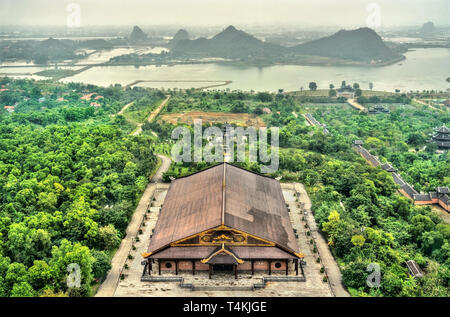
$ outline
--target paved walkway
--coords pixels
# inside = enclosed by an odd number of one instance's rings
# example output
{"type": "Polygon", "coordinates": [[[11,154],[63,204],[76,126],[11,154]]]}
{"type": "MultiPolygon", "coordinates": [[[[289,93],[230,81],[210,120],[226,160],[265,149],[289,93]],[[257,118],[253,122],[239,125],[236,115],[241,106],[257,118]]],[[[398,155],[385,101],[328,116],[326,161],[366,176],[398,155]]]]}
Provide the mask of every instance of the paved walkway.
{"type": "Polygon", "coordinates": [[[126,231],[126,235],[112,259],[111,264],[112,266],[105,280],[99,288],[95,296],[98,297],[108,297],[113,296],[117,287],[122,269],[126,261],[132,246],[134,238],[135,238],[142,222],[143,217],[155,192],[158,183],[161,182],[163,173],[168,170],[171,162],[170,158],[161,155],[157,155],[162,161],[161,165],[150,182],[147,186],[128,226],[126,231]]]}
{"type": "Polygon", "coordinates": [[[303,185],[299,183],[295,183],[295,190],[300,193],[299,201],[304,204],[303,208],[307,214],[305,217],[312,235],[315,242],[320,255],[321,260],[327,271],[328,277],[332,291],[336,297],[349,297],[350,295],[347,291],[343,285],[342,280],[342,276],[338,264],[337,264],[325,239],[318,231],[316,223],[313,215],[311,211],[311,202],[307,193],[303,185]]]}

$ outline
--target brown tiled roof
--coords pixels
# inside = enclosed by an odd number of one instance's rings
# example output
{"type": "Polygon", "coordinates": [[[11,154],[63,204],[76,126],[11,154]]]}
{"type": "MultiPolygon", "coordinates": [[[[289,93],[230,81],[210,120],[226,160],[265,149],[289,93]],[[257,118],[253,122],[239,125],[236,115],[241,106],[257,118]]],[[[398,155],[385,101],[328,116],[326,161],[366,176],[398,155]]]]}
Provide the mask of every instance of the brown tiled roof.
{"type": "Polygon", "coordinates": [[[450,192],[449,188],[447,187],[437,187],[437,193],[442,194],[449,194],[450,192]]]}
{"type": "Polygon", "coordinates": [[[275,243],[281,247],[298,253],[297,246],[289,215],[279,182],[274,179],[256,174],[228,164],[223,163],[216,166],[190,176],[174,180],[171,185],[167,194],[149,246],[149,252],[157,251],[173,242],[221,225],[227,226],[275,243]]]}
{"type": "Polygon", "coordinates": [[[423,272],[419,266],[415,261],[411,260],[407,261],[406,260],[406,265],[411,275],[415,277],[421,277],[424,275],[423,272]]]}
{"type": "Polygon", "coordinates": [[[401,187],[401,189],[405,191],[407,195],[413,198],[415,194],[416,195],[419,194],[410,184],[406,183],[404,183],[401,187]]]}

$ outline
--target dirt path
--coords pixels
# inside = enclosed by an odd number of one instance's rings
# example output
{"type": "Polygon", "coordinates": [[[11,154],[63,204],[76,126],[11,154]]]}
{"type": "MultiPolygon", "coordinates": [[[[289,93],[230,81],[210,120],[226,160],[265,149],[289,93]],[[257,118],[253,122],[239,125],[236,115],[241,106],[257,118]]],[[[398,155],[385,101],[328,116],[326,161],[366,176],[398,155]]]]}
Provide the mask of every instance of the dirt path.
{"type": "Polygon", "coordinates": [[[425,102],[415,98],[413,98],[412,101],[418,103],[418,104],[426,106],[433,109],[433,110],[440,111],[441,111],[440,109],[436,108],[429,104],[425,102]]]}
{"type": "Polygon", "coordinates": [[[133,244],[133,241],[137,234],[144,215],[147,210],[152,197],[156,189],[158,183],[162,181],[162,174],[168,170],[171,162],[170,158],[162,155],[157,155],[162,161],[161,165],[146,188],[137,207],[127,228],[125,237],[122,241],[118,249],[114,255],[111,262],[112,266],[105,280],[101,285],[94,297],[109,297],[113,296],[117,287],[122,269],[133,244]]]}
{"type": "Polygon", "coordinates": [[[124,106],[117,114],[118,115],[123,115],[123,114],[126,110],[127,109],[134,104],[134,101],[133,101],[129,103],[124,106]]]}
{"type": "Polygon", "coordinates": [[[326,269],[331,288],[333,292],[336,297],[349,297],[350,295],[347,291],[343,285],[341,273],[339,268],[333,256],[325,239],[317,230],[317,226],[314,218],[311,211],[311,203],[308,195],[303,185],[296,182],[295,188],[300,194],[300,200],[304,205],[304,209],[307,214],[305,216],[312,235],[316,243],[317,248],[319,252],[322,262],[326,269]]]}
{"type": "Polygon", "coordinates": [[[361,111],[365,111],[366,109],[366,108],[353,99],[347,99],[347,103],[354,108],[361,111]]]}
{"type": "MultiPolygon", "coordinates": [[[[154,110],[152,111],[146,121],[148,122],[152,122],[154,118],[158,115],[165,106],[169,100],[171,96],[169,94],[163,102],[154,110]]],[[[137,127],[132,133],[133,136],[140,134],[142,131],[142,127],[143,123],[139,123],[137,127]]]]}

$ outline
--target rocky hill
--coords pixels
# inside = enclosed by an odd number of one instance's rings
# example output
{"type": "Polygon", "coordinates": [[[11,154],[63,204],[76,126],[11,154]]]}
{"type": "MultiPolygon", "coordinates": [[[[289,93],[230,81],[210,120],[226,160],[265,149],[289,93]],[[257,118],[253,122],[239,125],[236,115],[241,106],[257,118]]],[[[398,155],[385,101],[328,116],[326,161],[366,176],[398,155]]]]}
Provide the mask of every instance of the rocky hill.
{"type": "Polygon", "coordinates": [[[221,57],[226,58],[241,58],[262,57],[277,56],[280,52],[286,49],[277,45],[266,43],[232,26],[230,26],[210,39],[202,38],[194,40],[182,40],[177,43],[176,44],[173,49],[174,52],[192,55],[221,57]]]}
{"type": "Polygon", "coordinates": [[[385,44],[380,36],[373,30],[369,28],[361,28],[354,30],[341,30],[331,36],[312,41],[293,47],[291,50],[297,54],[313,55],[322,56],[368,63],[385,61],[394,59],[401,56],[396,53],[385,44]]]}
{"type": "Polygon", "coordinates": [[[134,26],[132,31],[129,37],[129,40],[133,42],[137,42],[146,40],[147,39],[147,35],[137,26],[134,26]]]}

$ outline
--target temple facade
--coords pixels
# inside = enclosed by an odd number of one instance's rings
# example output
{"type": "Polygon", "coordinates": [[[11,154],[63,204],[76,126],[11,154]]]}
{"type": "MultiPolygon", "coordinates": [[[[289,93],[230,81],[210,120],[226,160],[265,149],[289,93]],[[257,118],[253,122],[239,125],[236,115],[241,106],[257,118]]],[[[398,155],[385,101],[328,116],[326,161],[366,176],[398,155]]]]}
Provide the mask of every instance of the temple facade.
{"type": "Polygon", "coordinates": [[[152,271],[160,274],[166,270],[177,274],[183,270],[194,274],[198,271],[208,271],[210,278],[216,271],[231,271],[237,277],[238,272],[252,272],[261,271],[271,274],[276,271],[285,274],[298,274],[303,256],[299,251],[287,208],[279,182],[274,179],[253,173],[227,163],[223,163],[197,173],[172,181],[168,191],[146,253],[141,255],[147,260],[144,273],[150,275],[152,271]]]}
{"type": "Polygon", "coordinates": [[[437,129],[435,133],[432,137],[432,139],[437,145],[439,149],[447,150],[450,149],[450,129],[443,125],[443,126],[437,129]]]}

